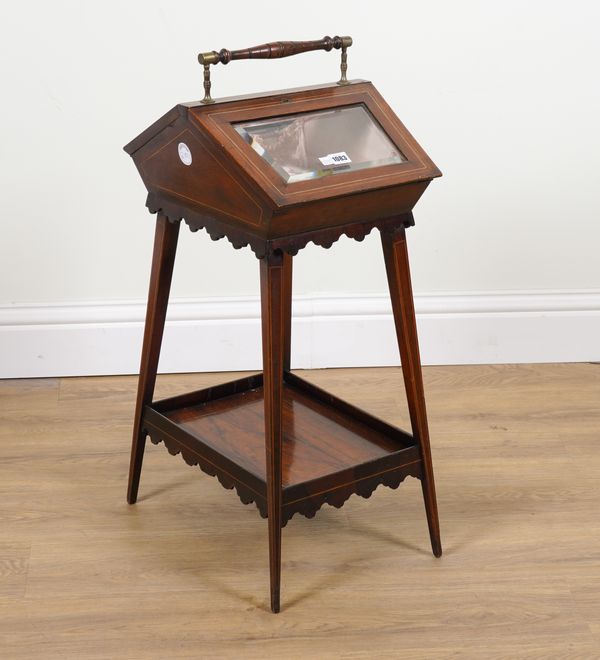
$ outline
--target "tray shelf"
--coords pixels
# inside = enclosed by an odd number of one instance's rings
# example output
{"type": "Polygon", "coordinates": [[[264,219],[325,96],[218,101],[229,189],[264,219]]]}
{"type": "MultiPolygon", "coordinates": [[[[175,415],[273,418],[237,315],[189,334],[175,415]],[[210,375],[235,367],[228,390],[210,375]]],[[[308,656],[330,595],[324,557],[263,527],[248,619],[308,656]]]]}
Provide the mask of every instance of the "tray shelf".
{"type": "MultiPolygon", "coordinates": [[[[411,435],[309,383],[295,374],[284,373],[283,402],[282,493],[282,521],[284,525],[296,512],[311,518],[324,503],[339,507],[354,493],[368,498],[379,484],[395,488],[409,475],[421,479],[421,461],[419,449],[411,435]]],[[[224,384],[156,402],[144,409],[143,428],[155,444],[163,442],[171,454],[181,453],[187,464],[198,465],[207,473],[217,477],[224,487],[235,488],[243,503],[255,503],[263,517],[267,516],[265,451],[262,374],[256,374],[224,384]]]]}

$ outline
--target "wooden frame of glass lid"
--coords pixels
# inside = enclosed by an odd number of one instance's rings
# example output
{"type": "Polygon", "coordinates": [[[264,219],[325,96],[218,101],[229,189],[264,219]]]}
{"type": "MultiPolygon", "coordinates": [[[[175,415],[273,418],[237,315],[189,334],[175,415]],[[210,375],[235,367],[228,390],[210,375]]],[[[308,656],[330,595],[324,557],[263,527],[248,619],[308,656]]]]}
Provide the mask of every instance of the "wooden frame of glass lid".
{"type": "Polygon", "coordinates": [[[440,172],[370,82],[356,82],[345,87],[336,86],[319,90],[301,90],[266,99],[246,100],[221,107],[205,106],[193,108],[190,113],[200,125],[217,140],[242,169],[280,206],[304,202],[417,181],[429,180],[440,175],[440,172]],[[284,182],[279,174],[246,143],[235,129],[234,125],[251,120],[262,120],[304,114],[312,114],[320,111],[346,108],[354,106],[364,106],[390,141],[405,158],[404,162],[349,172],[339,173],[335,176],[290,183],[284,182]]]}

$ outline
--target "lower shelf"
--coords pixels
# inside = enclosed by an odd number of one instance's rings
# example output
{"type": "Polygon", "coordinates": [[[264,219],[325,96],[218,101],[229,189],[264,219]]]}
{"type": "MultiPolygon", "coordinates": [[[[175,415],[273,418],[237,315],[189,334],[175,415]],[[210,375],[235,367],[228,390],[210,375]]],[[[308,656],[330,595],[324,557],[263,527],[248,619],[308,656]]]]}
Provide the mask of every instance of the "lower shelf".
{"type": "MultiPolygon", "coordinates": [[[[311,518],[324,503],[339,507],[354,493],[367,497],[381,484],[395,488],[406,476],[421,477],[421,464],[419,451],[411,435],[337,398],[291,373],[285,373],[283,394],[282,499],[282,516],[284,525],[296,512],[311,518]]],[[[144,410],[144,427],[154,444],[163,441],[172,454],[181,453],[187,464],[197,464],[206,472],[217,477],[226,488],[235,488],[244,503],[255,502],[263,518],[267,515],[266,490],[266,470],[262,373],[211,388],[154,403],[144,410]]]]}

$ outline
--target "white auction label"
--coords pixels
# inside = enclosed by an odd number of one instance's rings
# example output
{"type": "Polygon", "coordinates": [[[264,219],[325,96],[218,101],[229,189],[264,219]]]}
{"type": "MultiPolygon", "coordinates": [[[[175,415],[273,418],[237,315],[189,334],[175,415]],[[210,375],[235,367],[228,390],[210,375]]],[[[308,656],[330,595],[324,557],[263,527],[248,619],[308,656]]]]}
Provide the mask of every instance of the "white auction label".
{"type": "Polygon", "coordinates": [[[178,145],[178,151],[179,157],[183,164],[187,165],[187,166],[191,165],[192,161],[192,155],[190,149],[185,143],[181,142],[178,145]]]}
{"type": "Polygon", "coordinates": [[[352,162],[346,152],[336,152],[323,157],[318,157],[323,166],[327,167],[330,166],[344,165],[352,162]]]}

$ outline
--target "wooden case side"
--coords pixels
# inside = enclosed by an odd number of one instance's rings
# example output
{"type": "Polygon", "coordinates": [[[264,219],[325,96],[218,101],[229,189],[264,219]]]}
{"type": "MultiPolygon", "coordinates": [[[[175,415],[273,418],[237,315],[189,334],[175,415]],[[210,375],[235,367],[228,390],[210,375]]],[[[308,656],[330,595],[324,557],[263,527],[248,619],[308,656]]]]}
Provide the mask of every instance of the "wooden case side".
{"type": "Polygon", "coordinates": [[[207,217],[228,223],[233,223],[254,233],[263,234],[271,209],[266,198],[238,168],[231,167],[228,159],[218,152],[212,140],[202,134],[197,126],[191,124],[187,116],[179,115],[136,151],[132,157],[152,198],[165,199],[207,217]]]}
{"type": "Polygon", "coordinates": [[[285,207],[276,212],[270,220],[268,231],[268,239],[281,239],[301,233],[322,231],[333,232],[338,228],[357,223],[374,223],[375,227],[378,222],[410,213],[431,181],[427,180],[378,190],[374,190],[358,193],[341,198],[323,199],[304,204],[285,207]]]}

